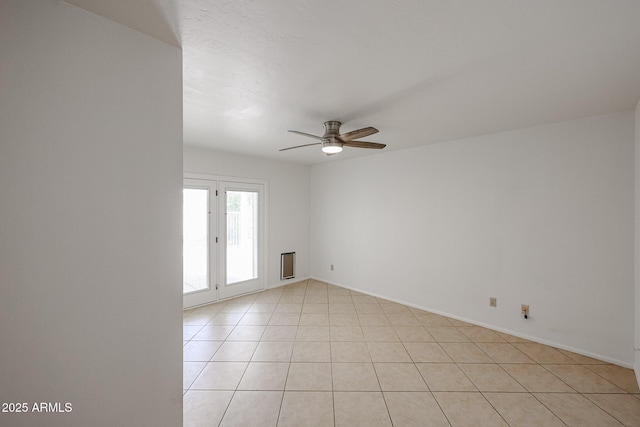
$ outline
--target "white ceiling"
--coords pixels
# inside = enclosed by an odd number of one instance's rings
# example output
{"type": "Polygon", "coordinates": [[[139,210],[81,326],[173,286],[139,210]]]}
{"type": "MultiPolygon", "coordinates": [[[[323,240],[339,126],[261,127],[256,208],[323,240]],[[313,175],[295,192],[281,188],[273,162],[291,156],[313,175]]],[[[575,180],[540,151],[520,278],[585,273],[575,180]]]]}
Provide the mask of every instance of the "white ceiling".
{"type": "Polygon", "coordinates": [[[271,0],[67,0],[72,3],[183,48],[184,72],[184,144],[308,164],[373,154],[380,151],[350,148],[328,159],[316,146],[282,152],[278,149],[315,141],[287,132],[288,128],[321,136],[325,120],[341,120],[343,132],[374,125],[380,132],[364,139],[387,144],[386,151],[633,109],[640,98],[640,0],[599,0],[510,0],[394,0],[271,0]]]}

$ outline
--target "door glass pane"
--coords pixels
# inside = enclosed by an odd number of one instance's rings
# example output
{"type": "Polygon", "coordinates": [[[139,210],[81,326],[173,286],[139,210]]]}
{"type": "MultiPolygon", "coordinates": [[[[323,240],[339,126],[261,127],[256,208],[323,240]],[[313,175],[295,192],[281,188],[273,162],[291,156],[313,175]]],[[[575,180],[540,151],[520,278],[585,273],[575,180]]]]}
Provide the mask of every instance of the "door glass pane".
{"type": "Polygon", "coordinates": [[[258,193],[253,191],[226,191],[226,233],[227,239],[226,264],[226,283],[230,284],[249,280],[257,278],[258,265],[258,193]]]}
{"type": "Polygon", "coordinates": [[[188,293],[209,288],[208,267],[208,258],[209,212],[208,208],[209,202],[209,189],[183,188],[183,293],[188,293]]]}

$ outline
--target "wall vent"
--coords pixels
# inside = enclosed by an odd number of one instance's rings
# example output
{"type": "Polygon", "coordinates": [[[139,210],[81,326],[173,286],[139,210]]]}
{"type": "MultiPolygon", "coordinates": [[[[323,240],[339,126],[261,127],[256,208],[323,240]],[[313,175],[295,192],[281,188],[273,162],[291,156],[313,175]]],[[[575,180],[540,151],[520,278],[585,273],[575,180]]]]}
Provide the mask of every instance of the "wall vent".
{"type": "Polygon", "coordinates": [[[281,280],[290,279],[295,278],[295,252],[290,252],[286,253],[281,253],[281,280]]]}

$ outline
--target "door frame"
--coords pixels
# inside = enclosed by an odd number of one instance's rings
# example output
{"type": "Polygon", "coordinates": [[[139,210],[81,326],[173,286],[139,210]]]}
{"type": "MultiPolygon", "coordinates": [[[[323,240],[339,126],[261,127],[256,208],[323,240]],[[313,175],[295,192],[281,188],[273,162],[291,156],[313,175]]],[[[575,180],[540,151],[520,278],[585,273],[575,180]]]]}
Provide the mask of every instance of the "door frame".
{"type": "MultiPolygon", "coordinates": [[[[217,191],[217,182],[208,180],[193,180],[189,178],[183,178],[183,189],[188,188],[204,189],[208,190],[207,207],[208,212],[207,221],[207,276],[208,282],[206,288],[187,293],[185,294],[183,289],[183,308],[188,308],[209,303],[218,300],[219,296],[217,288],[217,270],[218,248],[215,240],[217,232],[217,219],[219,216],[217,199],[216,195],[217,191]]],[[[183,271],[184,269],[184,258],[183,260],[183,271]]],[[[184,247],[183,249],[183,258],[184,256],[184,247]]]]}
{"type": "MultiPolygon", "coordinates": [[[[259,245],[259,251],[262,251],[261,262],[259,262],[258,269],[258,275],[264,280],[260,289],[247,291],[246,294],[265,290],[268,284],[268,262],[269,258],[268,247],[268,226],[269,222],[268,209],[269,204],[268,189],[268,181],[259,179],[188,172],[183,172],[183,180],[195,180],[212,181],[216,182],[216,189],[221,192],[220,186],[221,182],[244,184],[261,185],[264,200],[260,203],[262,210],[262,240],[259,245]]],[[[218,245],[226,244],[223,238],[225,231],[220,229],[220,225],[224,219],[224,211],[218,211],[221,204],[222,197],[219,193],[214,203],[216,208],[218,217],[215,225],[211,223],[210,227],[216,227],[210,229],[211,241],[218,237],[218,243],[214,243],[216,256],[211,262],[215,262],[215,277],[210,278],[216,282],[211,286],[216,288],[216,299],[211,301],[203,302],[189,306],[184,305],[184,308],[191,308],[200,305],[204,305],[221,300],[235,297],[236,295],[224,298],[220,297],[220,288],[227,279],[221,275],[226,274],[226,268],[222,268],[219,264],[222,258],[221,254],[224,249],[218,245]]]]}

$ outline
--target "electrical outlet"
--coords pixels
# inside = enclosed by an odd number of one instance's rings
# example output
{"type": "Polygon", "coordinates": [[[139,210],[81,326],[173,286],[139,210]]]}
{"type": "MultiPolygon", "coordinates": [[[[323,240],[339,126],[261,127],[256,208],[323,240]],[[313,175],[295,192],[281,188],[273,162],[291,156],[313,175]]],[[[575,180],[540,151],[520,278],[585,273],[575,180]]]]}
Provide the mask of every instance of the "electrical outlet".
{"type": "Polygon", "coordinates": [[[526,317],[524,318],[528,318],[529,314],[529,305],[523,304],[521,304],[521,314],[522,314],[526,317]]]}
{"type": "Polygon", "coordinates": [[[490,297],[489,300],[489,306],[492,307],[497,307],[497,298],[493,297],[490,297]]]}
{"type": "Polygon", "coordinates": [[[334,271],[334,266],[332,263],[330,266],[330,270],[333,271],[334,271]]]}

